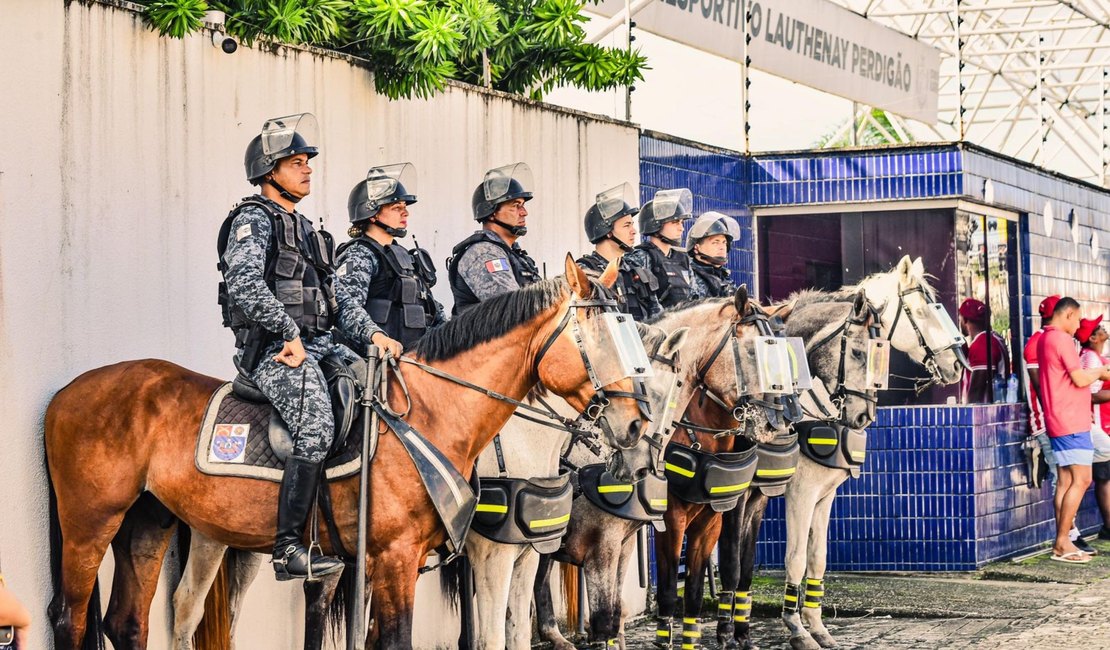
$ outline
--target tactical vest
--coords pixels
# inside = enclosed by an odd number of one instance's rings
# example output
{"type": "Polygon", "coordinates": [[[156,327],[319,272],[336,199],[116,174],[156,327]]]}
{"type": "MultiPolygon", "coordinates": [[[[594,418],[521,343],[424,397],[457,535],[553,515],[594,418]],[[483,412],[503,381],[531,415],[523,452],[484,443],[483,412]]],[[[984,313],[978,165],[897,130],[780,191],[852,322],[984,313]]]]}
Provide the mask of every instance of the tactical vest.
{"type": "Polygon", "coordinates": [[[799,446],[798,435],[792,431],[777,436],[772,442],[757,444],[756,449],[758,460],[757,468],[752,486],[759,488],[762,493],[767,496],[781,496],[785,491],[785,487],[793,478],[796,471],[799,455],[799,446]]]}
{"type": "Polygon", "coordinates": [[[564,470],[556,477],[526,479],[498,477],[480,479],[480,495],[472,529],[484,537],[503,544],[531,544],[538,553],[554,553],[561,545],[561,540],[569,525],[573,496],[569,472],[564,470]]]}
{"type": "Polygon", "coordinates": [[[642,479],[630,483],[617,480],[606,469],[604,463],[585,465],[579,469],[579,487],[588,501],[606,513],[626,520],[652,523],[662,530],[659,525],[667,508],[667,480],[651,471],[642,479]]]}
{"type": "Polygon", "coordinates": [[[395,242],[386,247],[370,237],[361,236],[341,245],[338,250],[338,258],[340,266],[344,261],[346,252],[351,245],[358,244],[369,248],[378,259],[378,273],[371,279],[364,307],[370,317],[388,336],[401,342],[404,347],[408,348],[425,333],[435,317],[434,300],[417,269],[411,253],[395,242]]]}
{"type": "Polygon", "coordinates": [[[854,479],[859,476],[861,467],[866,457],[866,431],[851,429],[845,426],[821,421],[797,422],[794,426],[798,433],[801,444],[801,452],[816,463],[826,467],[848,471],[854,479]]]}
{"type": "Polygon", "coordinates": [[[758,459],[754,445],[744,451],[713,454],[672,442],[665,449],[665,471],[670,492],[688,503],[709,504],[715,512],[724,512],[733,508],[750,485],[756,473],[758,459]]]}
{"type": "Polygon", "coordinates": [[[453,248],[451,257],[448,261],[449,279],[454,299],[452,315],[456,315],[465,309],[480,302],[459,272],[458,266],[462,256],[472,245],[481,242],[493,243],[503,250],[508,260],[517,283],[521,288],[542,280],[536,262],[522,249],[516,245],[511,247],[495,234],[485,234],[489,231],[482,230],[475,233],[458,244],[453,248]]]}
{"type": "Polygon", "coordinates": [[[647,252],[651,261],[651,272],[655,275],[658,287],[657,292],[660,304],[665,308],[669,308],[687,301],[692,298],[690,259],[685,251],[672,247],[669,255],[665,255],[654,243],[646,242],[635,247],[647,252]]]}
{"type": "MultiPolygon", "coordinates": [[[[652,296],[658,289],[658,282],[652,272],[647,268],[633,265],[627,256],[622,256],[619,265],[619,274],[613,288],[616,295],[620,310],[631,315],[635,321],[643,321],[653,315],[649,307],[652,296]]],[[[595,251],[578,259],[577,263],[589,272],[599,275],[608,267],[608,261],[595,251]]]]}
{"type": "MultiPolygon", "coordinates": [[[[272,234],[267,246],[263,276],[267,286],[284,306],[285,311],[298,325],[301,337],[308,340],[330,331],[338,308],[334,291],[333,276],[335,266],[334,241],[327,231],[316,231],[309,220],[298,213],[290,214],[263,197],[257,195],[244,199],[232,209],[220,229],[217,246],[219,257],[218,267],[222,277],[228,270],[223,258],[228,245],[232,221],[246,205],[260,207],[270,220],[272,234]]],[[[233,302],[225,281],[219,283],[218,296],[223,314],[223,324],[235,331],[237,348],[254,343],[253,337],[275,337],[275,334],[256,327],[241,307],[233,302]]]]}
{"type": "Polygon", "coordinates": [[[718,267],[700,262],[696,258],[690,257],[691,270],[706,286],[709,292],[709,297],[731,297],[735,291],[735,286],[732,282],[728,267],[718,267]]]}

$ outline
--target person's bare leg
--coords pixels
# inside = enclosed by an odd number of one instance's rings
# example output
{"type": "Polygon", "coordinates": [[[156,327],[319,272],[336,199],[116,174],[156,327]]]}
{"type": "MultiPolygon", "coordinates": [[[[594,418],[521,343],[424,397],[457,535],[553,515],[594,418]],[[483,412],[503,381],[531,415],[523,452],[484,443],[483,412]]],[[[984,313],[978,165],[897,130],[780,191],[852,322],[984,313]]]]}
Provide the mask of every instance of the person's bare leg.
{"type": "Polygon", "coordinates": [[[1057,536],[1054,552],[1058,555],[1079,551],[1077,547],[1069,538],[1069,533],[1083,497],[1091,482],[1091,465],[1072,465],[1059,467],[1061,477],[1059,507],[1057,514],[1057,536]]]}

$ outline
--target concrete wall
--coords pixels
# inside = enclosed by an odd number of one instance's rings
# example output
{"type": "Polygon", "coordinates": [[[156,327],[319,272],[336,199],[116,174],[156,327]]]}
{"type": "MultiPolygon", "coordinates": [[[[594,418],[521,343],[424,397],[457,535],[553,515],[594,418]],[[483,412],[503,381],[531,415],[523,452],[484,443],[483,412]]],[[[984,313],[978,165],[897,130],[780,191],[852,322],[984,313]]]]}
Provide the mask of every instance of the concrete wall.
{"type": "MultiPolygon", "coordinates": [[[[31,648],[49,646],[45,609],[51,595],[47,541],[47,487],[42,446],[42,414],[52,395],[80,372],[123,359],[161,357],[213,375],[231,376],[232,337],[222,329],[216,299],[216,230],[234,201],[252,192],[242,172],[242,150],[267,117],[311,110],[320,120],[322,156],[314,160],[314,191],[302,207],[344,241],[347,192],[372,164],[411,160],[420,171],[420,202],[413,208],[411,228],[440,266],[456,242],[472,230],[469,197],[485,169],[522,159],[532,166],[539,188],[529,207],[531,232],[521,243],[555,275],[567,250],[578,254],[588,246],[581,232],[581,216],[597,191],[624,181],[638,182],[638,132],[633,127],[454,85],[431,101],[389,101],[373,92],[369,72],[342,58],[291,48],[242,47],[231,57],[212,47],[206,33],[178,41],[157,37],[130,7],[52,0],[4,0],[0,32],[6,55],[0,63],[0,111],[6,122],[0,156],[0,397],[0,470],[6,493],[0,504],[0,551],[9,585],[29,604],[36,622],[31,648]]],[[[300,648],[300,586],[275,584],[266,566],[248,596],[241,637],[249,647],[300,648]]],[[[435,574],[422,580],[418,645],[451,645],[453,619],[434,603],[435,574]]],[[[152,648],[167,648],[166,584],[154,604],[152,648]]],[[[449,304],[448,284],[442,279],[435,293],[449,304]]]]}

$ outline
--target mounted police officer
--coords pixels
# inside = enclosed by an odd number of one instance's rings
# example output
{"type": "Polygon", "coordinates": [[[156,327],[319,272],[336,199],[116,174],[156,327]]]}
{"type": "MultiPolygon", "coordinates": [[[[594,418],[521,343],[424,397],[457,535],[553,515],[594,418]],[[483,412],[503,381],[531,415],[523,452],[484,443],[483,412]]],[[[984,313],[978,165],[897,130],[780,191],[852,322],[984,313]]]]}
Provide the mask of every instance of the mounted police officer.
{"type": "Polygon", "coordinates": [[[736,287],[732,281],[730,272],[727,267],[728,255],[732,245],[740,236],[739,224],[732,217],[711,211],[701,215],[688,232],[686,240],[688,253],[690,257],[695,292],[704,297],[729,297],[735,293],[736,287]]]}
{"type": "Polygon", "coordinates": [[[516,242],[527,233],[526,219],[528,214],[525,203],[533,197],[531,171],[525,163],[517,163],[488,171],[482,183],[475,189],[472,200],[473,218],[482,224],[481,229],[455,246],[449,261],[449,279],[454,299],[453,315],[475,304],[491,297],[529,285],[542,279],[535,261],[516,242]]]}
{"type": "Polygon", "coordinates": [[[352,224],[348,231],[352,239],[339,247],[336,285],[337,299],[341,309],[351,315],[340,323],[340,332],[356,350],[364,350],[372,343],[386,349],[396,357],[429,329],[446,321],[442,307],[433,297],[429,288],[435,283],[435,271],[427,252],[417,248],[408,251],[395,240],[406,236],[409,215],[408,206],[416,202],[415,170],[411,164],[401,163],[372,169],[351,191],[348,202],[348,214],[352,224]]]}
{"type": "Polygon", "coordinates": [[[577,263],[588,272],[598,275],[604,271],[611,260],[620,258],[619,276],[613,288],[622,311],[630,314],[637,321],[645,320],[662,312],[656,293],[658,286],[655,276],[647,266],[633,266],[627,253],[631,252],[636,239],[636,225],[633,218],[639,211],[630,186],[624,183],[597,195],[595,203],[586,213],[584,221],[587,237],[595,247],[594,251],[578,259],[577,263]]]}
{"type": "Polygon", "coordinates": [[[334,421],[325,380],[318,362],[323,356],[334,353],[352,359],[351,351],[334,343],[329,332],[339,315],[333,288],[334,250],[330,234],[314,229],[311,221],[295,210],[297,203],[310,193],[312,171],[308,161],[319,153],[315,141],[316,118],[308,113],[267,120],[262,132],[247,145],[244,164],[248,181],[261,189],[235,206],[221,228],[219,241],[220,267],[224,280],[220,288],[225,322],[235,333],[238,350],[235,361],[240,373],[255,383],[291,429],[294,447],[285,465],[280,488],[273,564],[279,580],[335,573],[344,567],[336,558],[311,556],[303,541],[307,519],[314,502],[323,464],[334,435],[334,421]]]}
{"type": "Polygon", "coordinates": [[[636,246],[634,250],[626,256],[631,265],[649,268],[657,281],[656,295],[663,308],[669,308],[700,296],[691,285],[693,281],[689,258],[684,250],[680,248],[683,229],[683,221],[691,216],[692,204],[692,194],[687,188],[657,191],[652,200],[644,205],[639,213],[639,224],[641,233],[648,236],[648,241],[636,246]]]}

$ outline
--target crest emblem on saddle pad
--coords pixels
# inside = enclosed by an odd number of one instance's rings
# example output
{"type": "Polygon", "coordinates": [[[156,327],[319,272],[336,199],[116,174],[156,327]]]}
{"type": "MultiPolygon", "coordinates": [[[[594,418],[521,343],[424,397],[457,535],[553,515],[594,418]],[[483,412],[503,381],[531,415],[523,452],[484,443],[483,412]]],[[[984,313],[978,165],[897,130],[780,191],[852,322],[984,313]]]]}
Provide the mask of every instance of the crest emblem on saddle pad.
{"type": "Polygon", "coordinates": [[[212,439],[209,458],[211,462],[230,463],[243,463],[250,429],[250,424],[217,424],[212,439]]]}

